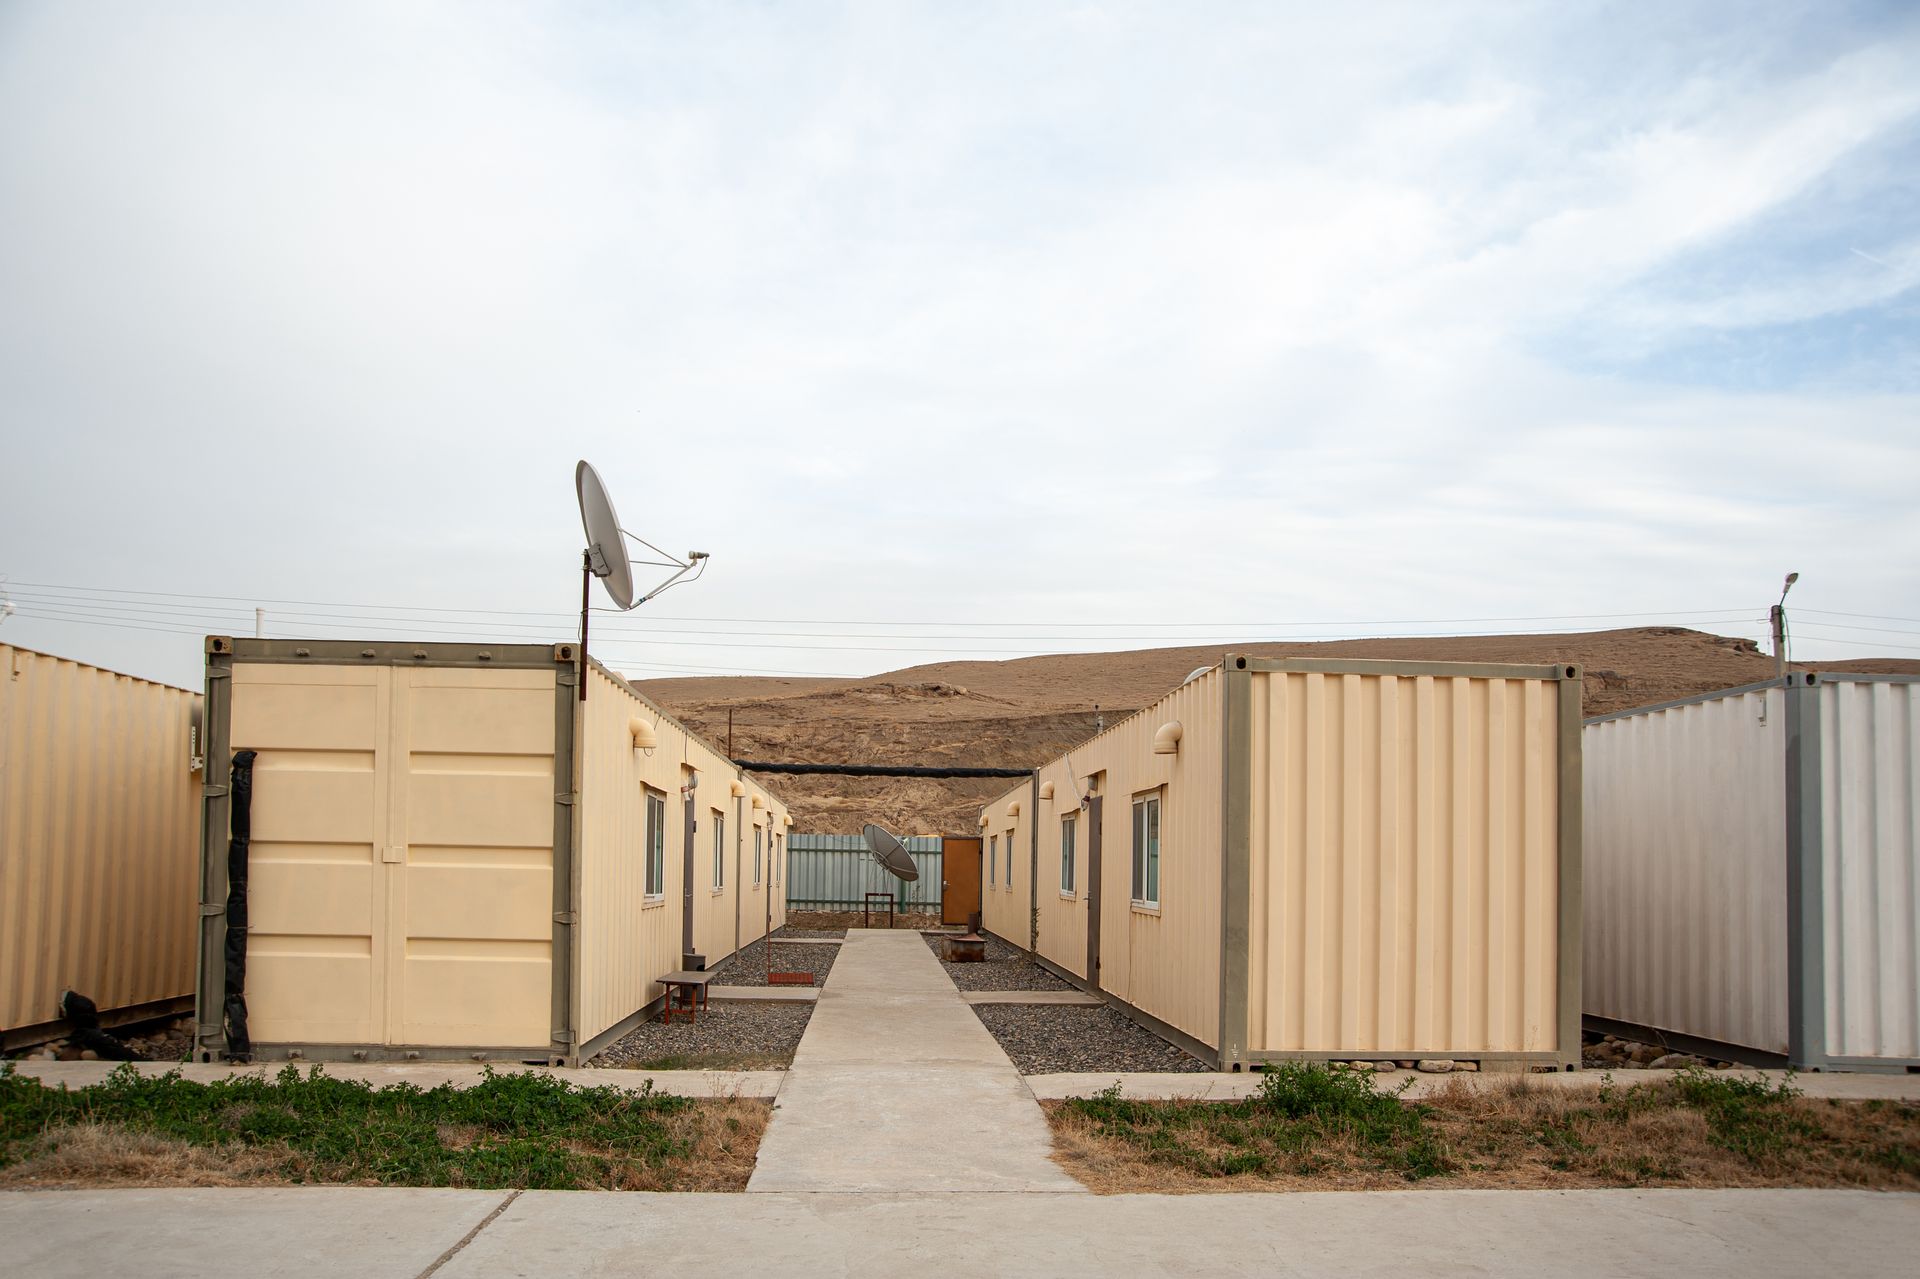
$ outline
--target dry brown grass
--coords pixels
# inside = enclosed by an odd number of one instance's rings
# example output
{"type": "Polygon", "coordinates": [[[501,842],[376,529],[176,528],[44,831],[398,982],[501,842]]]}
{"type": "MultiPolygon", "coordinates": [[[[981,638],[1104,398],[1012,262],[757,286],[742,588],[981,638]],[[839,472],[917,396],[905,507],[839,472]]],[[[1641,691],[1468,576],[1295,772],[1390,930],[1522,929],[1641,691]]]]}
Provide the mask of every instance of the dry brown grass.
{"type": "Polygon", "coordinates": [[[1202,1170],[1250,1149],[1234,1126],[1208,1122],[1207,1111],[1239,1103],[1203,1102],[1147,1103],[1153,1122],[1119,1123],[1072,1102],[1048,1104],[1058,1162],[1096,1193],[1198,1193],[1305,1190],[1680,1187],[1841,1187],[1920,1191],[1920,1103],[1783,1099],[1764,1110],[1764,1129],[1716,1132],[1707,1111],[1683,1101],[1671,1083],[1591,1090],[1547,1087],[1520,1077],[1504,1081],[1456,1079],[1420,1103],[1446,1171],[1414,1181],[1347,1134],[1317,1138],[1307,1152],[1277,1155],[1264,1170],[1218,1176],[1202,1170]]]}
{"type": "Polygon", "coordinates": [[[288,1163],[300,1157],[284,1149],[198,1146],[180,1139],[110,1125],[86,1124],[57,1128],[40,1137],[34,1150],[21,1161],[0,1168],[0,1188],[225,1187],[292,1184],[288,1163]]]}
{"type": "MultiPolygon", "coordinates": [[[[283,1144],[205,1145],[111,1124],[77,1124],[48,1130],[21,1161],[0,1167],[0,1189],[56,1189],[279,1186],[300,1184],[375,1185],[375,1180],[347,1175],[283,1144]]],[[[663,1127],[690,1152],[662,1168],[622,1159],[618,1149],[575,1140],[560,1143],[567,1151],[608,1161],[610,1182],[597,1188],[624,1191],[739,1191],[746,1188],[771,1111],[769,1102],[730,1097],[706,1100],[663,1119],[663,1127]]],[[[464,1149],[486,1140],[486,1131],[475,1125],[440,1124],[435,1132],[446,1149],[464,1149]]]]}

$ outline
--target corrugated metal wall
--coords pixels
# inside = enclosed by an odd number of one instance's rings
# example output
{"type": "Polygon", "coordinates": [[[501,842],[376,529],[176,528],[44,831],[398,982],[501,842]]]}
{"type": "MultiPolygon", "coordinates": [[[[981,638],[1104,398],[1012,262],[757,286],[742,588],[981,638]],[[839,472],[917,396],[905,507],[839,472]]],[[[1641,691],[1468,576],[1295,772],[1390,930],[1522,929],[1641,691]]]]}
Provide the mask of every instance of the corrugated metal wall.
{"type": "MultiPolygon", "coordinates": [[[[595,666],[588,694],[582,742],[579,824],[581,922],[577,934],[579,1042],[587,1042],[659,996],[658,976],[680,967],[685,856],[683,792],[690,768],[697,773],[693,867],[695,946],[715,966],[734,952],[736,937],[743,946],[764,935],[772,878],[771,835],[785,835],[786,807],[716,751],[627,684],[595,666]],[[644,892],[645,792],[650,788],[666,797],[665,892],[650,900],[644,892]],[[712,889],[714,810],[725,813],[725,887],[712,889]],[[650,755],[632,747],[631,721],[639,717],[654,726],[658,745],[650,755]],[[757,827],[765,840],[760,884],[753,883],[752,838],[757,827]],[[742,797],[729,794],[735,780],[747,791],[742,797]]],[[[772,901],[774,927],[785,921],[785,906],[776,892],[772,901]]]]}
{"type": "Polygon", "coordinates": [[[1920,1059],[1920,867],[1920,757],[1914,736],[1920,721],[1920,683],[1851,680],[1822,674],[1817,685],[1820,711],[1826,1052],[1837,1057],[1920,1059]]]}
{"type": "Polygon", "coordinates": [[[942,840],[940,836],[910,836],[902,839],[920,873],[917,881],[903,882],[886,871],[874,860],[862,836],[795,832],[788,843],[789,870],[784,899],[792,910],[860,910],[866,892],[891,892],[895,897],[897,910],[938,912],[941,904],[942,840]]]}
{"type": "Polygon", "coordinates": [[[1426,1055],[1554,1051],[1558,1046],[1558,684],[1551,680],[1256,671],[1253,678],[1248,1048],[1255,1052],[1372,1052],[1426,1055]]]}
{"type": "Polygon", "coordinates": [[[1590,723],[1584,728],[1585,1013],[1779,1054],[1788,1050],[1786,792],[1787,691],[1768,687],[1590,723]]]}
{"type": "Polygon", "coordinates": [[[189,767],[200,695],[13,646],[0,645],[0,1028],[31,1026],[57,1019],[57,998],[65,987],[80,991],[106,1010],[189,996],[193,990],[200,778],[189,767]]]}
{"type": "Polygon", "coordinates": [[[1029,935],[1030,877],[1027,861],[1030,784],[1024,781],[985,811],[989,823],[982,833],[982,927],[1001,937],[1024,947],[1029,935]],[[987,873],[990,859],[993,871],[987,873]]]}
{"type": "Polygon", "coordinates": [[[1031,784],[1021,784],[984,808],[989,835],[1015,838],[1013,890],[988,890],[987,927],[1007,940],[1025,942],[1031,901],[1039,911],[1039,952],[1050,961],[1085,978],[1091,858],[1100,857],[1100,988],[1204,1043],[1217,1044],[1219,1025],[1222,754],[1221,675],[1214,669],[1040,769],[1041,783],[1053,783],[1054,796],[1039,802],[1039,878],[1037,898],[1029,898],[1031,784]],[[1156,907],[1132,902],[1132,801],[1150,792],[1161,795],[1160,900],[1156,907]],[[1059,890],[1060,822],[1070,812],[1079,823],[1076,892],[1064,898],[1059,890]],[[1093,849],[1080,801],[1092,778],[1103,797],[1103,839],[1093,849]],[[1178,720],[1183,735],[1177,754],[1154,755],[1153,738],[1163,723],[1178,720]],[[1016,818],[1005,811],[1016,800],[1021,808],[1016,818]]]}

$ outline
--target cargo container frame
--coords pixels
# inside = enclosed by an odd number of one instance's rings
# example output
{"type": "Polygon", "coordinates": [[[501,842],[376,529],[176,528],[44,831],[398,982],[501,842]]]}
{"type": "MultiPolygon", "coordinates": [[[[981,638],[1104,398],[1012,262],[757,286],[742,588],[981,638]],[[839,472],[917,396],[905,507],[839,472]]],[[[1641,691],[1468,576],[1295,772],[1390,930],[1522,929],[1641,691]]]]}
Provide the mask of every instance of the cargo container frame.
{"type": "Polygon", "coordinates": [[[1820,701],[1824,686],[1851,684],[1914,685],[1920,678],[1908,675],[1814,671],[1793,671],[1779,677],[1585,719],[1582,729],[1779,689],[1783,695],[1785,743],[1781,793],[1785,808],[1783,859],[1785,867],[1786,1017],[1787,1049],[1784,1053],[1635,1020],[1595,1014],[1582,1018],[1587,1029],[1665,1044],[1682,1051],[1754,1065],[1813,1071],[1836,1069],[1861,1072],[1902,1073],[1920,1070],[1920,1056],[1866,1057],[1828,1052],[1827,1005],[1824,748],[1820,701]]]}
{"type": "MultiPolygon", "coordinates": [[[[577,642],[546,645],[329,640],[207,638],[206,642],[205,767],[201,780],[194,1025],[194,1058],[211,1062],[228,1056],[224,1015],[227,855],[231,822],[233,672],[236,666],[254,664],[553,672],[552,926],[549,1037],[546,1043],[409,1044],[254,1041],[253,1060],[360,1061],[452,1060],[533,1061],[576,1066],[651,1017],[664,1004],[664,994],[649,997],[583,1042],[580,1030],[588,1024],[581,953],[582,887],[588,850],[583,847],[583,739],[587,724],[578,695],[582,675],[598,674],[639,703],[647,717],[675,730],[725,766],[715,780],[745,783],[766,814],[766,858],[756,892],[734,875],[735,915],[760,892],[775,893],[771,857],[788,852],[782,825],[792,821],[778,797],[749,781],[723,752],[642,694],[621,676],[590,657],[584,672],[577,642]]],[[[759,821],[734,822],[735,856],[759,821]]],[[[727,801],[743,813],[747,798],[727,801]]],[[[776,913],[776,927],[787,912],[783,901],[776,913]]]]}
{"type": "Polygon", "coordinates": [[[206,728],[194,1058],[212,1062],[228,1055],[224,1018],[227,858],[231,813],[232,746],[231,737],[232,674],[235,664],[340,665],[470,669],[551,670],[555,673],[552,984],[552,1033],[547,1045],[403,1045],[256,1042],[253,1055],[309,1061],[395,1061],[461,1058],[486,1061],[543,1061],[550,1065],[574,1064],[580,1059],[573,1028],[577,1023],[573,997],[573,931],[578,921],[578,880],[574,872],[574,811],[577,798],[574,750],[580,668],[577,645],[368,642],[341,640],[238,639],[215,635],[207,638],[206,728]]]}
{"type": "MultiPolygon", "coordinates": [[[[1397,660],[1264,658],[1228,653],[1215,668],[1221,675],[1221,805],[1218,1045],[1207,1043],[1039,953],[1035,931],[1021,948],[1047,971],[1109,1005],[1159,1037],[1226,1072],[1285,1061],[1396,1060],[1429,1054],[1411,1051],[1247,1050],[1251,971],[1251,894],[1253,783],[1253,676],[1260,673],[1537,680],[1556,684],[1556,903],[1555,1049],[1542,1051],[1453,1053],[1500,1069],[1579,1069],[1581,1048],[1583,791],[1582,784],[1582,669],[1576,664],[1441,663],[1397,660]]],[[[1040,898],[1038,866],[1040,775],[1054,760],[1034,770],[1026,799],[1033,853],[1029,885],[1029,918],[1036,921],[1040,898]]],[[[1177,688],[1067,752],[1070,757],[1161,705],[1177,688]]],[[[982,810],[984,817],[1017,793],[1018,787],[990,799],[982,810]]]]}

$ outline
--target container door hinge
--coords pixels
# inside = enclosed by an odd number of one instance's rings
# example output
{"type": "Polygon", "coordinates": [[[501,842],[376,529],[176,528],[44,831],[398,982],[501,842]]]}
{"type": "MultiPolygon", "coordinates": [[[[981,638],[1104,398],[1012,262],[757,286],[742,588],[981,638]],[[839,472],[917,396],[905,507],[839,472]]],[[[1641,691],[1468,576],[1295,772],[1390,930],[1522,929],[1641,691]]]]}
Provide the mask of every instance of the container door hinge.
{"type": "Polygon", "coordinates": [[[558,1030],[553,1033],[551,1038],[553,1043],[572,1045],[575,1041],[574,1031],[569,1030],[558,1030]]]}
{"type": "Polygon", "coordinates": [[[224,914],[224,905],[216,903],[201,903],[199,907],[199,913],[202,918],[216,917],[224,914]]]}
{"type": "Polygon", "coordinates": [[[576,794],[571,792],[557,794],[554,801],[558,804],[572,806],[576,801],[576,794]]]}
{"type": "Polygon", "coordinates": [[[574,926],[578,924],[578,913],[573,911],[563,911],[554,913],[554,922],[565,925],[574,926]]]}
{"type": "Polygon", "coordinates": [[[229,785],[215,783],[203,785],[203,798],[214,798],[223,797],[229,794],[229,785]]]}

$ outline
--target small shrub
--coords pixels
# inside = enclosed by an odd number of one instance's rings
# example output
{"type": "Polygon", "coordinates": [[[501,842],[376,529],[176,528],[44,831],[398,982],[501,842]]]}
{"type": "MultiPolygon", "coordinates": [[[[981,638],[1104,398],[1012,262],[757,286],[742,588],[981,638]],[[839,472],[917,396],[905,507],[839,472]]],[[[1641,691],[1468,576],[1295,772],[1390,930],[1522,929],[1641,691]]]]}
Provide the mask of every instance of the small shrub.
{"type": "Polygon", "coordinates": [[[1725,1075],[1690,1066],[1676,1073],[1671,1085],[1684,1104],[1703,1112],[1711,1141],[1757,1164],[1780,1157],[1798,1143],[1822,1137],[1822,1128],[1794,1110],[1792,1102],[1801,1095],[1790,1075],[1775,1086],[1763,1078],[1725,1075]]]}

